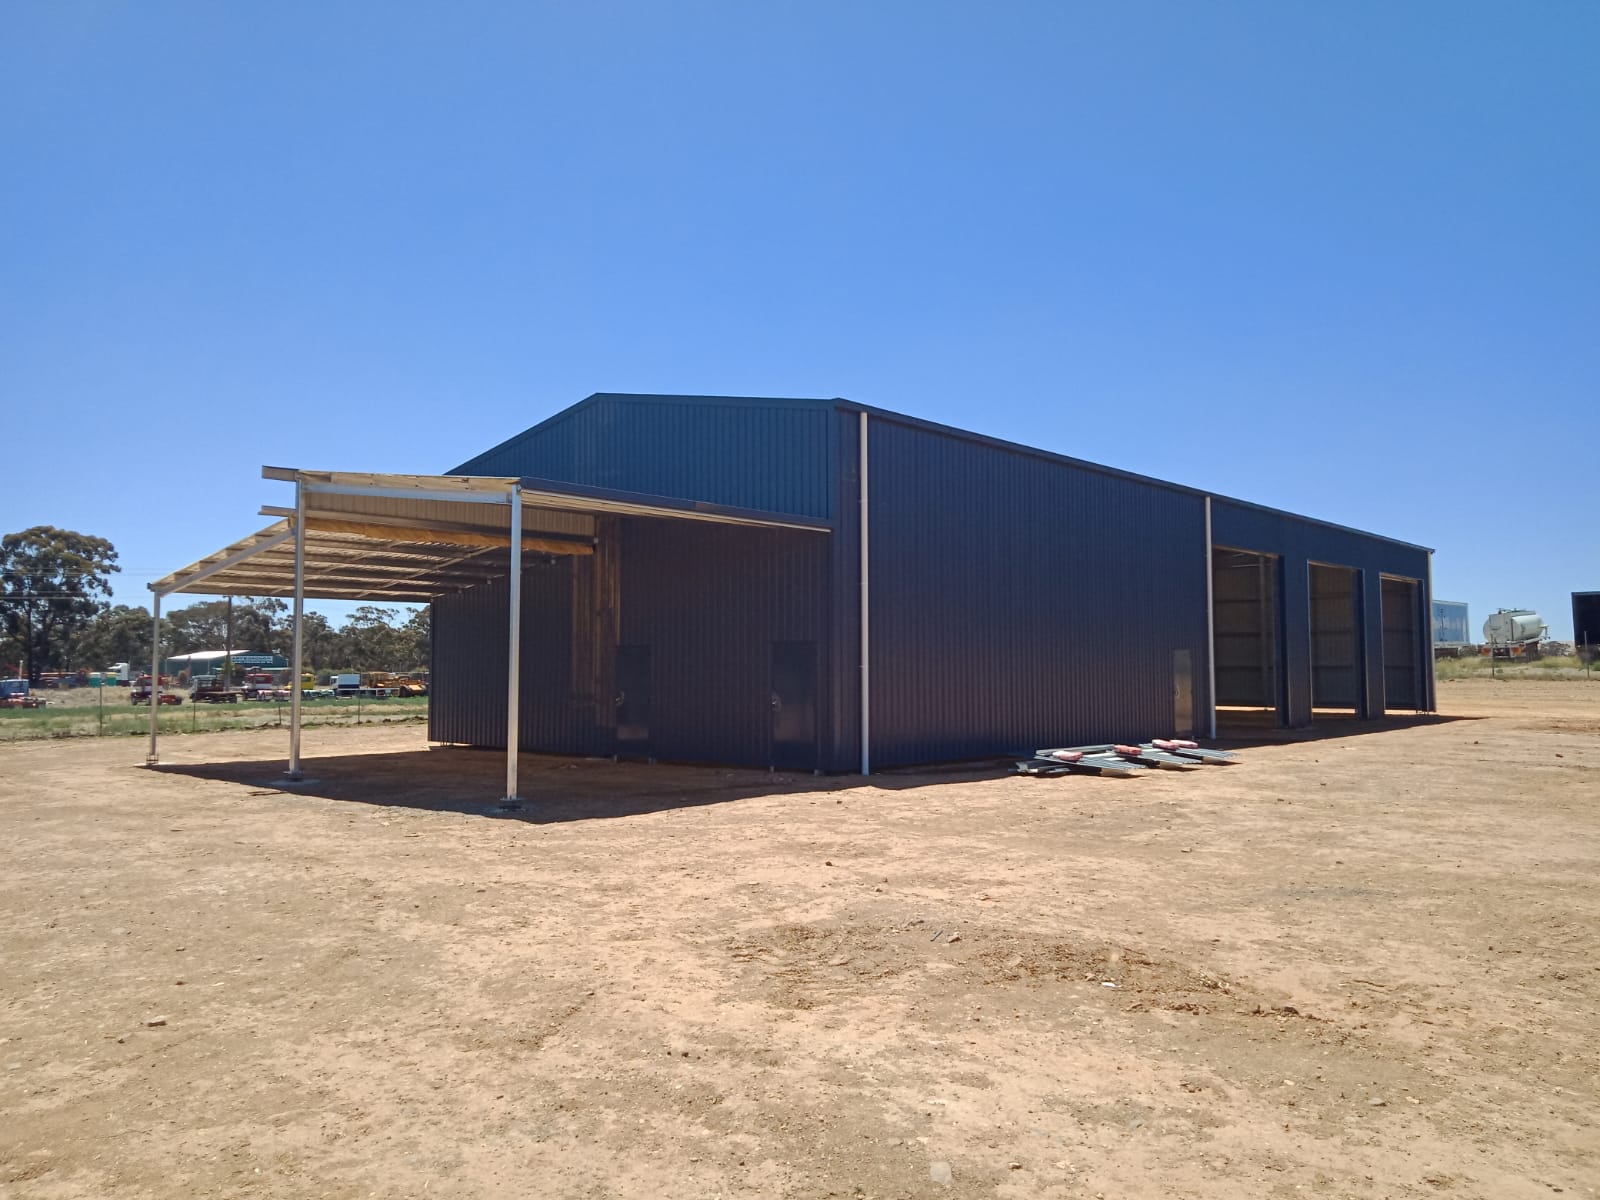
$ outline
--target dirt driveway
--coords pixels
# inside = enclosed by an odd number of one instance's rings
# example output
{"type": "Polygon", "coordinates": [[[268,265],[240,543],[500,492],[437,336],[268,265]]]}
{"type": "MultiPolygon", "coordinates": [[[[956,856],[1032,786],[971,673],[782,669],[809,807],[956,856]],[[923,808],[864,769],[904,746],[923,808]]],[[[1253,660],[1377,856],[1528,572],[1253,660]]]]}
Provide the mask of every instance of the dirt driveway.
{"type": "Polygon", "coordinates": [[[1600,682],[1443,684],[1446,721],[1245,749],[1241,765],[1135,778],[1038,780],[982,773],[830,779],[527,758],[524,818],[487,817],[502,767],[496,755],[428,748],[419,727],[309,731],[311,786],[275,789],[286,738],[277,730],[169,739],[162,771],[145,771],[136,738],[0,747],[0,1196],[11,1197],[1229,1197],[1594,1196],[1600,1186],[1600,682]]]}

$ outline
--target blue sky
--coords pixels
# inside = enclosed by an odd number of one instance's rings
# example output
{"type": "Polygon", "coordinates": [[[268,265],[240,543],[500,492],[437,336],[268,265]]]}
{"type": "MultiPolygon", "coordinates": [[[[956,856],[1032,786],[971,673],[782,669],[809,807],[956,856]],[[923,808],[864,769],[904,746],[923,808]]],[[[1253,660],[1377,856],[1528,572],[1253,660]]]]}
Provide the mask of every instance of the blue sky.
{"type": "Polygon", "coordinates": [[[40,0],[0,11],[0,451],[7,465],[0,532],[48,522],[110,537],[123,555],[118,600],[145,603],[144,583],[258,527],[257,505],[286,501],[260,464],[436,473],[596,390],[842,396],[1434,546],[1436,595],[1470,601],[1475,625],[1497,606],[1535,606],[1567,636],[1570,591],[1600,589],[1596,413],[1600,363],[1600,6],[1590,3],[873,3],[139,4],[40,0]]]}

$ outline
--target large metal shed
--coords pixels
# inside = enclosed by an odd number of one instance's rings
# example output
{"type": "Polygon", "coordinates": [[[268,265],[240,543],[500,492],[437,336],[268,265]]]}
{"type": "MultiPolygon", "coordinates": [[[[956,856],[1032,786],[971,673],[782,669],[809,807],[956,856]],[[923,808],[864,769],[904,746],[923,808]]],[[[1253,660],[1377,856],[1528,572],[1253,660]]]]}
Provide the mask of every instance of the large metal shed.
{"type": "MultiPolygon", "coordinates": [[[[597,394],[453,469],[452,475],[535,478],[771,514],[777,524],[734,528],[619,514],[596,525],[594,555],[541,558],[523,570],[520,738],[525,749],[835,771],[908,765],[1177,732],[1213,733],[1219,720],[1297,727],[1336,717],[1433,710],[1429,549],[842,400],[597,394]]],[[[435,597],[431,738],[443,742],[504,746],[506,579],[435,597]]]]}
{"type": "MultiPolygon", "coordinates": [[[[1434,709],[1429,549],[842,400],[597,394],[440,476],[354,474],[266,468],[265,477],[295,484],[295,506],[262,508],[276,523],[154,584],[158,630],[161,597],[176,592],[292,596],[297,627],[304,597],[432,602],[431,740],[504,749],[508,799],[515,800],[518,750],[845,772],[980,757],[1055,745],[1217,731],[1219,721],[1299,727],[1340,715],[1361,718],[1434,709]]],[[[294,690],[289,774],[299,775],[299,689],[294,690]]],[[[150,761],[157,762],[156,709],[152,705],[150,761]]]]}

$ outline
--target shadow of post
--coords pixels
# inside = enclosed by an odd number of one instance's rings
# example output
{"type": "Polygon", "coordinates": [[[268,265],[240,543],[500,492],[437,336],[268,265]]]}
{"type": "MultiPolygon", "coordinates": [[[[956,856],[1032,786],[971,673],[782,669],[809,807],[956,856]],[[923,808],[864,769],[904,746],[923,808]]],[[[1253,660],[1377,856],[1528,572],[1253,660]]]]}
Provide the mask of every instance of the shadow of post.
{"type": "Polygon", "coordinates": [[[164,764],[149,769],[170,775],[230,783],[249,788],[252,795],[285,794],[312,796],[337,802],[473,815],[538,824],[611,819],[775,795],[830,795],[862,787],[895,790],[1000,777],[1010,772],[993,762],[912,772],[894,771],[863,778],[760,771],[756,769],[658,764],[527,754],[519,760],[520,812],[498,812],[505,760],[497,753],[459,747],[434,747],[403,752],[321,756],[304,761],[307,779],[292,784],[285,779],[283,758],[198,764],[164,764]]]}
{"type": "Polygon", "coordinates": [[[1229,750],[1290,743],[1311,742],[1391,731],[1480,720],[1484,717],[1435,714],[1418,714],[1411,716],[1391,716],[1378,719],[1361,719],[1353,715],[1318,711],[1310,727],[1294,729],[1278,728],[1271,724],[1272,716],[1265,714],[1257,721],[1252,714],[1230,714],[1226,722],[1219,718],[1216,744],[1229,750]]]}

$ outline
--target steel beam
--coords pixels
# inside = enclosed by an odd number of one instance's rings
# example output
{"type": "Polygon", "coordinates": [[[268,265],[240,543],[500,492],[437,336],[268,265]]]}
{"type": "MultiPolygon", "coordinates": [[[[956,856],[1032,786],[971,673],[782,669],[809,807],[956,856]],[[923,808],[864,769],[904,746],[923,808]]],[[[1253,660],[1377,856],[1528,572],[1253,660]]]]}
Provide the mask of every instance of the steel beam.
{"type": "Polygon", "coordinates": [[[293,536],[292,530],[285,529],[250,547],[244,548],[214,563],[199,569],[181,579],[173,577],[173,583],[161,589],[163,593],[187,590],[196,584],[255,556],[272,550],[293,536]]]}
{"type": "Polygon", "coordinates": [[[495,504],[504,505],[505,497],[495,492],[458,491],[418,488],[400,488],[316,483],[299,485],[314,495],[341,495],[419,501],[431,500],[455,503],[495,504]]]}

